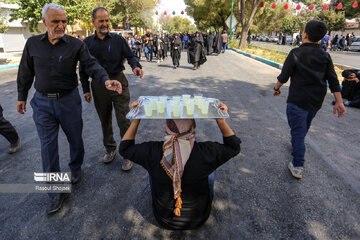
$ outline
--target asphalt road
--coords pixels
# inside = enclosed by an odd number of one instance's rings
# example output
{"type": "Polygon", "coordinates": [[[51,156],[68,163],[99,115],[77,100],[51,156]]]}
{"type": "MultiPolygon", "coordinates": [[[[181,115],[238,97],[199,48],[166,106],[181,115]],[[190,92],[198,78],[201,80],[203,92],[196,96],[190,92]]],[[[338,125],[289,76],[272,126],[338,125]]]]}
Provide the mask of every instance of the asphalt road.
{"type": "MultiPolygon", "coordinates": [[[[160,64],[143,62],[145,76],[141,80],[136,78],[127,70],[132,100],[142,95],[176,95],[201,92],[206,96],[218,98],[228,104],[230,117],[228,123],[242,140],[241,153],[218,169],[215,186],[215,198],[210,218],[201,228],[190,231],[170,231],[159,228],[153,216],[147,173],[139,166],[135,166],[129,174],[121,171],[121,158],[119,154],[110,165],[104,165],[101,161],[104,151],[102,144],[100,123],[93,105],[83,101],[84,139],[86,151],[83,167],[84,176],[82,182],[75,186],[71,195],[60,212],[50,217],[45,214],[46,194],[0,193],[0,239],[302,239],[360,239],[360,165],[359,130],[360,110],[348,108],[347,116],[340,119],[332,114],[332,96],[328,94],[321,109],[314,120],[307,138],[306,167],[303,180],[296,180],[290,174],[286,165],[291,160],[289,134],[285,111],[288,84],[283,87],[283,94],[279,97],[272,97],[272,88],[280,71],[242,55],[229,51],[219,56],[209,56],[206,64],[194,72],[183,54],[180,68],[173,70],[169,59],[160,64]]],[[[32,110],[28,103],[26,115],[16,114],[16,69],[0,71],[0,102],[4,109],[4,116],[15,125],[22,138],[22,150],[10,156],[6,152],[9,144],[0,136],[0,183],[24,184],[33,182],[33,172],[41,172],[40,144],[32,118],[32,110]]],[[[163,139],[163,120],[145,120],[141,122],[136,142],[163,139]]],[[[196,141],[223,141],[214,120],[197,120],[196,141]]],[[[69,147],[64,134],[60,130],[59,141],[61,169],[68,172],[69,147]]],[[[29,96],[33,95],[33,88],[29,96]]]]}
{"type": "MultiPolygon", "coordinates": [[[[358,69],[360,69],[360,60],[359,62],[360,56],[360,52],[344,51],[343,52],[337,51],[327,51],[329,52],[334,63],[347,66],[358,69]]],[[[288,53],[293,47],[289,45],[277,45],[279,44],[269,42],[251,41],[251,45],[262,47],[282,52],[288,53]]]]}

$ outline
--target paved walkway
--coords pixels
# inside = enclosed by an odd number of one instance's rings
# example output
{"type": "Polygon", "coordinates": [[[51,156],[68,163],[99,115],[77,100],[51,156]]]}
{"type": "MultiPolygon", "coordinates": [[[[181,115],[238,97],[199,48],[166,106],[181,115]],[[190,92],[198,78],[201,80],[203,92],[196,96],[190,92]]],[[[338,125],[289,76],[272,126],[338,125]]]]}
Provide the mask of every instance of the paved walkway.
{"type": "MultiPolygon", "coordinates": [[[[331,94],[326,97],[323,107],[317,114],[307,139],[306,170],[304,179],[299,181],[292,178],[287,168],[290,155],[289,130],[285,115],[287,84],[283,89],[283,95],[276,98],[271,96],[273,86],[280,71],[264,64],[231,51],[221,55],[208,57],[208,62],[197,71],[193,71],[183,55],[181,61],[181,67],[175,70],[171,67],[170,58],[160,64],[143,62],[145,75],[143,79],[136,79],[127,71],[133,101],[140,95],[174,95],[201,92],[206,96],[219,98],[228,105],[230,115],[229,124],[243,141],[241,153],[218,169],[215,187],[215,199],[210,217],[203,227],[192,231],[170,231],[159,228],[153,216],[147,173],[139,166],[135,166],[130,173],[121,172],[121,157],[117,156],[114,162],[106,166],[100,161],[104,151],[102,144],[100,123],[93,105],[83,101],[84,139],[86,149],[83,181],[74,187],[73,192],[62,210],[49,218],[45,213],[46,194],[0,194],[0,237],[4,239],[193,239],[360,239],[360,155],[358,127],[360,110],[348,108],[348,116],[340,119],[332,115],[331,94]]],[[[41,171],[40,145],[32,118],[32,110],[28,103],[26,115],[16,114],[16,69],[0,71],[0,102],[4,109],[5,117],[13,123],[22,136],[23,144],[21,151],[13,155],[6,154],[8,143],[0,136],[0,183],[33,183],[33,172],[41,171]]],[[[163,121],[143,120],[140,126],[137,138],[138,142],[161,139],[163,135],[163,121]]],[[[198,141],[223,141],[214,120],[197,120],[196,136],[198,141]]],[[[61,169],[68,171],[69,150],[65,135],[60,131],[59,138],[61,169]]]]}

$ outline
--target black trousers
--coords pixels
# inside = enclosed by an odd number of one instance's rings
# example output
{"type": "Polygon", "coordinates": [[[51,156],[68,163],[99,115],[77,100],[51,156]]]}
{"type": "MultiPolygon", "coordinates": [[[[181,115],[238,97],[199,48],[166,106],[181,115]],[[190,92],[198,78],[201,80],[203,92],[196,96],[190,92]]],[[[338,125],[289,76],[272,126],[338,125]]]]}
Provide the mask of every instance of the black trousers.
{"type": "Polygon", "coordinates": [[[3,109],[0,104],[0,134],[4,136],[11,144],[15,144],[16,143],[18,139],[18,135],[15,129],[11,124],[10,122],[6,120],[3,116],[3,109]]]}
{"type": "Polygon", "coordinates": [[[91,82],[91,86],[96,110],[100,119],[102,128],[103,136],[103,143],[107,152],[111,151],[116,150],[117,144],[115,140],[112,125],[112,111],[114,107],[117,124],[120,130],[120,135],[122,138],[130,125],[129,119],[126,119],[126,115],[129,111],[130,94],[128,87],[128,82],[124,74],[121,72],[116,74],[109,74],[110,79],[114,80],[118,80],[122,85],[122,94],[112,91],[106,89],[105,86],[99,84],[94,81],[91,82]]]}

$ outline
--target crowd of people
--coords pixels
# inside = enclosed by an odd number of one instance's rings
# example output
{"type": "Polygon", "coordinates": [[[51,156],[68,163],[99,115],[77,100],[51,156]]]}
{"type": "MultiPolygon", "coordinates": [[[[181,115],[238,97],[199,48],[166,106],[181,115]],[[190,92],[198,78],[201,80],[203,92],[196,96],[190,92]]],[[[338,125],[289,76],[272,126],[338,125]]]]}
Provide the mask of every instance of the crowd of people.
{"type": "MultiPolygon", "coordinates": [[[[240,140],[224,119],[215,119],[223,137],[223,144],[208,141],[201,143],[195,141],[195,133],[196,123],[194,119],[166,119],[165,124],[165,137],[163,141],[148,142],[135,145],[135,138],[140,121],[136,119],[131,122],[125,117],[130,108],[138,105],[137,101],[130,105],[130,92],[124,70],[124,58],[127,60],[135,76],[143,77],[142,67],[140,63],[141,53],[144,52],[146,61],[153,61],[153,54],[159,63],[164,60],[170,52],[174,68],[179,68],[181,53],[185,48],[188,53],[188,61],[196,69],[206,62],[206,55],[219,54],[226,51],[228,40],[227,33],[205,34],[198,32],[191,34],[152,34],[149,29],[144,36],[135,35],[127,40],[121,36],[109,32],[109,12],[103,7],[94,8],[92,15],[92,21],[96,32],[82,41],[65,34],[67,18],[63,7],[53,3],[44,5],[42,12],[43,20],[47,32],[28,39],[21,60],[17,77],[18,97],[17,111],[21,114],[26,113],[26,105],[29,91],[33,84],[36,91],[30,103],[33,110],[33,117],[40,141],[43,172],[60,172],[58,148],[58,138],[59,126],[63,129],[70,146],[70,157],[71,183],[76,185],[82,178],[82,166],[84,158],[82,107],[76,71],[77,62],[80,61],[80,77],[85,101],[90,103],[93,99],[101,124],[104,149],[103,163],[111,163],[116,155],[117,144],[114,138],[112,123],[112,110],[114,110],[121,137],[119,152],[123,157],[122,170],[129,171],[132,167],[132,162],[139,164],[148,171],[152,197],[154,216],[162,227],[173,229],[190,229],[198,227],[204,223],[209,216],[214,195],[214,184],[217,168],[228,161],[240,152],[240,140]]],[[[312,20],[307,24],[302,38],[303,44],[289,53],[277,82],[274,87],[273,96],[279,96],[281,86],[291,78],[290,90],[287,105],[287,116],[291,130],[293,159],[288,166],[292,175],[296,178],[302,178],[304,162],[305,146],[304,140],[313,119],[321,106],[327,91],[326,80],[335,96],[334,110],[341,118],[346,112],[342,99],[347,97],[349,106],[359,106],[359,70],[348,70],[343,73],[344,78],[342,94],[330,55],[322,50],[318,43],[326,33],[326,26],[322,21],[312,20]]],[[[0,132],[11,142],[10,153],[18,151],[20,147],[20,138],[14,128],[3,116],[0,105],[0,132]]],[[[51,214],[60,210],[69,193],[49,193],[49,204],[46,213],[51,214]]],[[[221,102],[218,107],[227,112],[227,106],[221,102]]]]}
{"type": "Polygon", "coordinates": [[[152,62],[155,57],[158,64],[162,62],[170,55],[174,69],[176,69],[180,64],[181,53],[185,51],[188,53],[187,58],[188,63],[193,65],[194,70],[198,69],[201,65],[205,63],[207,55],[217,55],[226,51],[229,40],[228,34],[225,32],[217,32],[215,36],[212,32],[206,33],[197,32],[193,33],[177,33],[171,34],[168,32],[159,33],[161,32],[152,33],[151,29],[147,29],[145,34],[142,37],[138,34],[123,36],[127,41],[130,48],[140,61],[143,57],[146,62],[152,62]]]}

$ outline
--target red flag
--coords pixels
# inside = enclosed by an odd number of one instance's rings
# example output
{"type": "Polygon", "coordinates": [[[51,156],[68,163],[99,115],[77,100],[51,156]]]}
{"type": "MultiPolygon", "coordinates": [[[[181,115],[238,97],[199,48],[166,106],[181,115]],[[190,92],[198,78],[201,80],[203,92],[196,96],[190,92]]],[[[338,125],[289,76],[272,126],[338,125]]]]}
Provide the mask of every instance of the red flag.
{"type": "Polygon", "coordinates": [[[296,10],[300,10],[301,8],[301,7],[299,3],[296,7],[296,10]]]}
{"type": "Polygon", "coordinates": [[[314,9],[314,5],[312,4],[309,6],[309,10],[313,10],[314,9]]]}
{"type": "Polygon", "coordinates": [[[343,7],[342,3],[339,3],[336,8],[337,8],[337,10],[343,9],[341,8],[343,7]]]}
{"type": "Polygon", "coordinates": [[[276,8],[276,4],[274,2],[272,5],[272,9],[275,9],[276,8]]]}
{"type": "Polygon", "coordinates": [[[184,11],[181,11],[182,16],[184,13],[184,11]]]}
{"type": "Polygon", "coordinates": [[[284,9],[287,10],[288,9],[288,5],[287,2],[284,6],[284,9]]]}
{"type": "Polygon", "coordinates": [[[325,3],[322,8],[322,10],[327,10],[328,8],[327,4],[325,3]]]}
{"type": "Polygon", "coordinates": [[[264,8],[264,2],[261,2],[259,6],[262,8],[263,6],[264,8]]]}
{"type": "Polygon", "coordinates": [[[168,12],[164,11],[164,15],[167,15],[167,13],[168,12]]]}
{"type": "Polygon", "coordinates": [[[352,6],[353,8],[357,8],[358,7],[358,3],[359,2],[355,1],[352,6]]]}

